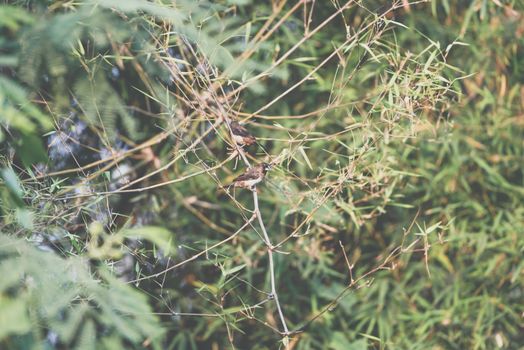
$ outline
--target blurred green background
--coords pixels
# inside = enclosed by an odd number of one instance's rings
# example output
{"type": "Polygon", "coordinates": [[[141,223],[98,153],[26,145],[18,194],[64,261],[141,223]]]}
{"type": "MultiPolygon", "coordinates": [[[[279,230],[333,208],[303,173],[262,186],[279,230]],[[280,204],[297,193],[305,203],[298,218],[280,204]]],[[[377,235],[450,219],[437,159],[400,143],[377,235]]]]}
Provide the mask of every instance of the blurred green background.
{"type": "Polygon", "coordinates": [[[0,349],[142,349],[524,349],[524,2],[516,0],[364,1],[152,1],[138,0],[46,1],[0,1],[0,135],[1,159],[0,208],[0,349]],[[252,197],[248,190],[236,189],[229,194],[222,188],[245,170],[241,161],[227,158],[232,151],[228,131],[219,118],[240,119],[261,144],[246,149],[252,162],[271,161],[276,164],[259,190],[260,211],[273,244],[281,243],[274,253],[276,288],[290,334],[284,334],[271,290],[271,271],[261,231],[257,226],[235,233],[251,215],[252,197]]]}

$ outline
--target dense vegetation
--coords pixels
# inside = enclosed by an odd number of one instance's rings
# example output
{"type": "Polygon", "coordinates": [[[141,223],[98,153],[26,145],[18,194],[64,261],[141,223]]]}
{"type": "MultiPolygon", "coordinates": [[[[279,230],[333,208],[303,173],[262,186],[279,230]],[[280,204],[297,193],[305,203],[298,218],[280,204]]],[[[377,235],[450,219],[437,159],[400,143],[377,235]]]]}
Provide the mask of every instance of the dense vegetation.
{"type": "Polygon", "coordinates": [[[347,1],[163,0],[24,0],[0,2],[0,277],[0,349],[138,348],[171,349],[522,349],[524,341],[524,2],[517,0],[347,1]],[[256,191],[229,186],[237,176],[261,161],[273,166],[256,191]],[[232,142],[231,121],[240,121],[259,143],[243,147],[232,142]]]}

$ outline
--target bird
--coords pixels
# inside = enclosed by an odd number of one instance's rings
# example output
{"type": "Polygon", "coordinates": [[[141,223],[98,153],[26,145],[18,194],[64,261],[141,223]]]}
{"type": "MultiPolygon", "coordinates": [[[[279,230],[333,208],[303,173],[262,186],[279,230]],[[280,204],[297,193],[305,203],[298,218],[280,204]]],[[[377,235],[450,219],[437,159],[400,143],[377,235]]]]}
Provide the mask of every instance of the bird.
{"type": "Polygon", "coordinates": [[[231,133],[233,139],[235,143],[239,146],[249,146],[257,142],[256,138],[248,132],[248,130],[238,122],[236,121],[231,121],[230,125],[231,133]]]}
{"type": "Polygon", "coordinates": [[[235,187],[252,189],[265,178],[267,171],[271,169],[271,165],[267,163],[263,162],[252,167],[248,169],[241,175],[234,179],[231,185],[235,187]]]}

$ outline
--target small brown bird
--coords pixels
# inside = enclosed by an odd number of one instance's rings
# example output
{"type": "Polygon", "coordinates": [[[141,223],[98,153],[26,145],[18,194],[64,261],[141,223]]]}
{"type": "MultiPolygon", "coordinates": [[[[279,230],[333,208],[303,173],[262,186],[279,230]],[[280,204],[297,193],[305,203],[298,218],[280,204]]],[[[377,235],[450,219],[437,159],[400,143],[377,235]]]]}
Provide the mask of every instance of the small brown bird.
{"type": "Polygon", "coordinates": [[[267,171],[271,169],[271,165],[267,163],[263,162],[264,163],[260,163],[253,167],[248,169],[245,173],[239,176],[233,180],[232,186],[236,187],[253,189],[253,187],[262,181],[265,177],[267,171]]]}
{"type": "Polygon", "coordinates": [[[236,121],[231,121],[230,125],[232,137],[235,142],[238,146],[249,146],[253,144],[257,141],[255,137],[249,133],[247,129],[238,122],[236,121]]]}

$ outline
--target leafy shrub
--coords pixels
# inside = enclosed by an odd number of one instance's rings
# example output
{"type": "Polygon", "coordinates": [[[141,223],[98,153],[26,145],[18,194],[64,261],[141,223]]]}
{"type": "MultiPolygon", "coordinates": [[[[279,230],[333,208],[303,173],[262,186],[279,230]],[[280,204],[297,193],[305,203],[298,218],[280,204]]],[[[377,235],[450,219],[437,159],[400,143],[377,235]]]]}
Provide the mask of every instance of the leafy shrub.
{"type": "Polygon", "coordinates": [[[0,210],[5,243],[0,243],[0,269],[8,272],[2,284],[0,344],[17,348],[42,345],[53,347],[263,348],[332,349],[397,348],[518,348],[521,338],[522,254],[523,246],[522,117],[522,5],[512,1],[411,2],[329,2],[179,1],[175,2],[94,0],[74,2],[11,1],[1,7],[0,84],[3,162],[0,210]],[[227,186],[249,166],[264,161],[274,165],[257,192],[227,186]],[[243,121],[259,144],[241,149],[231,142],[231,120],[243,121]]]}

